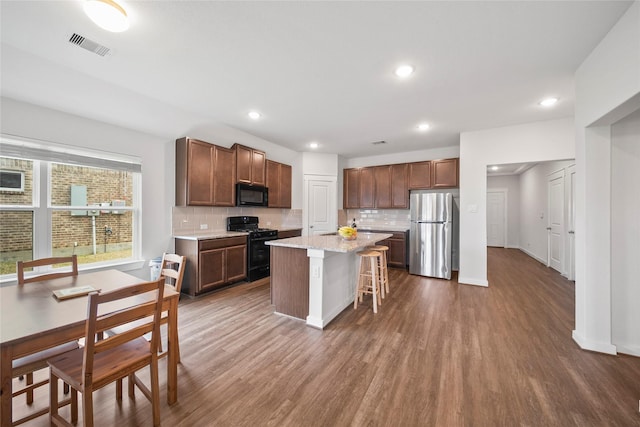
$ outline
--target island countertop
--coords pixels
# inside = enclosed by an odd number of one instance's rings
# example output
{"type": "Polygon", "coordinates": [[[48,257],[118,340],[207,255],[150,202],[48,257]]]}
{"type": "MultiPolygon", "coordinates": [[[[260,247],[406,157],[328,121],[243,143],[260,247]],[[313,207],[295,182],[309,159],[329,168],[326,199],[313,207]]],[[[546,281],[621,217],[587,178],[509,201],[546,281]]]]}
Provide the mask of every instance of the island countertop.
{"type": "Polygon", "coordinates": [[[348,241],[343,239],[337,235],[317,235],[296,237],[283,239],[273,240],[266,242],[267,245],[273,246],[303,249],[315,249],[336,252],[346,253],[355,251],[368,246],[373,245],[382,240],[392,237],[392,233],[376,233],[358,232],[356,240],[348,241]]]}

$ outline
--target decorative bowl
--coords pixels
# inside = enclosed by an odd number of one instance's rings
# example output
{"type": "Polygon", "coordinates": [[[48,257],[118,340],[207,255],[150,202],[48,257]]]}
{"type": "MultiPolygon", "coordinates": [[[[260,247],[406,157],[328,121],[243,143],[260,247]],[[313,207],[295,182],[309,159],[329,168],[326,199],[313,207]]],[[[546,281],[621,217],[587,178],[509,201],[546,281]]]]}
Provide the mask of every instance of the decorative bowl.
{"type": "Polygon", "coordinates": [[[344,240],[355,240],[357,237],[357,230],[354,228],[348,226],[344,226],[339,228],[338,233],[344,240]]]}

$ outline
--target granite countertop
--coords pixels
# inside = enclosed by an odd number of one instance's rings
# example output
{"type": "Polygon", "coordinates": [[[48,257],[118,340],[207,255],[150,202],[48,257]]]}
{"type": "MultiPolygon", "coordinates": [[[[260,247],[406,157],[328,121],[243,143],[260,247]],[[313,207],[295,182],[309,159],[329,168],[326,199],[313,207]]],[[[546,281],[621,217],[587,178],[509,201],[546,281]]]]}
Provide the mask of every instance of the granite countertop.
{"type": "Polygon", "coordinates": [[[352,241],[347,241],[336,235],[321,235],[305,236],[274,240],[266,242],[267,245],[302,249],[316,249],[328,251],[345,253],[355,251],[374,244],[379,241],[392,237],[392,234],[384,233],[369,233],[360,231],[357,235],[357,239],[352,241]]]}
{"type": "Polygon", "coordinates": [[[302,226],[294,227],[296,226],[283,226],[279,228],[276,230],[281,231],[289,231],[298,230],[302,230],[302,226]]]}
{"type": "MultiPolygon", "coordinates": [[[[196,233],[188,233],[188,232],[176,234],[172,236],[177,239],[192,240],[203,240],[223,238],[229,237],[244,236],[249,234],[246,232],[238,232],[223,230],[203,230],[196,233]]],[[[302,230],[302,227],[288,227],[283,227],[276,229],[279,231],[302,230]]]]}
{"type": "Polygon", "coordinates": [[[246,232],[238,232],[222,230],[204,230],[201,232],[195,233],[175,234],[173,237],[177,239],[192,240],[205,240],[222,238],[231,237],[242,236],[246,236],[249,234],[246,232]]]}

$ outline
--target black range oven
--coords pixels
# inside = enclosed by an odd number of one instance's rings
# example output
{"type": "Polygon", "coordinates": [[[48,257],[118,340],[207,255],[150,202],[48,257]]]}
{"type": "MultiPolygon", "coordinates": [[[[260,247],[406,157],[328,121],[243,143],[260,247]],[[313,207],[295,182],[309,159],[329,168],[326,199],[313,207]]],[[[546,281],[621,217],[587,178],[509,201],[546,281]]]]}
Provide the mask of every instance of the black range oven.
{"type": "Polygon", "coordinates": [[[252,216],[227,217],[227,231],[235,231],[248,232],[247,255],[247,275],[249,281],[253,281],[270,276],[270,248],[266,243],[267,241],[277,239],[277,230],[260,228],[258,217],[252,216]]]}

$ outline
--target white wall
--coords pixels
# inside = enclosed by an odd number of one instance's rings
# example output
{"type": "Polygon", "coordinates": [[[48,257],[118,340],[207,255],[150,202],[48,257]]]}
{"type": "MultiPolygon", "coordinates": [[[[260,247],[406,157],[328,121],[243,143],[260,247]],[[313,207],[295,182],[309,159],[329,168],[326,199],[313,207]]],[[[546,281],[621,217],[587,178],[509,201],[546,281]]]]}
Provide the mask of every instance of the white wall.
{"type": "MultiPolygon", "coordinates": [[[[80,117],[6,98],[1,98],[1,132],[7,134],[121,154],[135,156],[142,159],[142,257],[147,260],[162,255],[163,251],[173,250],[173,240],[171,236],[171,210],[174,200],[174,141],[80,117]]],[[[149,277],[145,272],[137,272],[142,277],[149,277]]]]}
{"type": "Polygon", "coordinates": [[[462,133],[460,144],[460,263],[459,283],[487,286],[486,221],[486,191],[487,187],[486,170],[488,164],[499,164],[537,162],[574,158],[574,126],[571,118],[531,123],[494,129],[462,133]]]}
{"type": "Polygon", "coordinates": [[[507,189],[507,227],[506,231],[507,235],[506,247],[511,248],[520,248],[520,228],[519,224],[520,220],[520,175],[507,175],[503,176],[487,176],[487,189],[507,189]]]}
{"type": "Polygon", "coordinates": [[[612,343],[611,282],[611,124],[632,112],[640,103],[640,2],[636,0],[607,35],[580,66],[575,74],[576,88],[575,121],[576,149],[576,323],[573,338],[584,349],[615,354],[616,348],[612,343]]]}
{"type": "MultiPolygon", "coordinates": [[[[566,168],[575,163],[574,160],[541,163],[526,171],[521,175],[520,180],[521,185],[520,190],[520,211],[521,215],[519,227],[521,250],[545,265],[548,261],[548,233],[546,229],[548,225],[548,176],[553,173],[565,169],[565,180],[567,176],[566,168]]],[[[568,204],[567,195],[565,191],[565,229],[567,220],[568,204]]],[[[565,255],[568,248],[568,235],[563,232],[565,255]]],[[[561,273],[566,274],[567,265],[564,260],[565,265],[561,273]]]]}
{"type": "Polygon", "coordinates": [[[612,341],[620,352],[640,356],[640,287],[638,283],[640,278],[640,134],[640,109],[611,127],[612,152],[611,201],[611,271],[612,341]]]}

